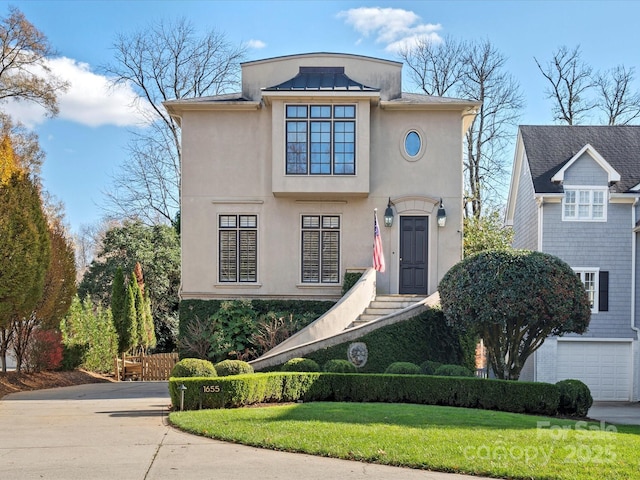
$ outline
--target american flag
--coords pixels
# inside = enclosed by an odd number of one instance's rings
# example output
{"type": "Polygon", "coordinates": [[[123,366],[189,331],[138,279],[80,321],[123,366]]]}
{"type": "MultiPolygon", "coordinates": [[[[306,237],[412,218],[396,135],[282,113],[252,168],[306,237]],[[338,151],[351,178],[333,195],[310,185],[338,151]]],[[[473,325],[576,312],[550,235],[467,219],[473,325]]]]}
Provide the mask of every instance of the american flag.
{"type": "Polygon", "coordinates": [[[385,262],[381,239],[379,226],[377,218],[377,210],[374,213],[374,236],[373,259],[373,265],[374,269],[380,272],[385,272],[385,262]]]}

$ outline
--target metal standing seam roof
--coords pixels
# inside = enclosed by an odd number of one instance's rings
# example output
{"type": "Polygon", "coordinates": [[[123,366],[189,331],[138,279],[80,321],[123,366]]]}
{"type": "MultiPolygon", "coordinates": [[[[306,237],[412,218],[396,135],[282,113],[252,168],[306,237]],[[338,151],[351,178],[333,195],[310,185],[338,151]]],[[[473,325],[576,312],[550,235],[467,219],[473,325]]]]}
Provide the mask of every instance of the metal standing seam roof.
{"type": "Polygon", "coordinates": [[[640,183],[640,126],[520,126],[519,128],[530,169],[536,193],[563,193],[563,186],[553,182],[550,179],[576,154],[588,143],[621,175],[621,181],[611,186],[611,192],[624,193],[640,183]]]}
{"type": "Polygon", "coordinates": [[[278,91],[350,91],[373,92],[380,92],[379,88],[369,87],[349,78],[344,72],[344,67],[299,67],[299,73],[291,79],[277,85],[263,89],[263,91],[271,92],[278,91]]]}

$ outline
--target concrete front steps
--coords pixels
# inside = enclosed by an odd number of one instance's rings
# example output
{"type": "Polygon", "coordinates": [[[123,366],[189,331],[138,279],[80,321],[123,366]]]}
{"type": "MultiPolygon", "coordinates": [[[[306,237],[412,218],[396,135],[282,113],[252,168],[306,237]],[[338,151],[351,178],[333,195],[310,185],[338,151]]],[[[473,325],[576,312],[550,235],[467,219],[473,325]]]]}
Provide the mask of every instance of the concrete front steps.
{"type": "Polygon", "coordinates": [[[350,324],[347,328],[351,328],[362,325],[386,316],[394,314],[425,299],[427,297],[415,295],[376,295],[376,297],[358,318],[350,324]]]}

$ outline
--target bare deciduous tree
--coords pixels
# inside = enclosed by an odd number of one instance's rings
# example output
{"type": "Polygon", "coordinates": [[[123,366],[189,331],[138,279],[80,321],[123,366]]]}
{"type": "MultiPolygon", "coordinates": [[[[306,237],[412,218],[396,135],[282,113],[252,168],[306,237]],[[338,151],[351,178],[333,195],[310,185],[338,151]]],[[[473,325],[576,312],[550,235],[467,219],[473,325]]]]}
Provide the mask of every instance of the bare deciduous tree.
{"type": "Polygon", "coordinates": [[[465,149],[466,193],[465,206],[466,216],[481,217],[483,204],[493,201],[500,195],[499,190],[505,183],[508,176],[510,158],[506,150],[514,132],[524,103],[518,82],[504,69],[507,59],[487,40],[486,40],[469,45],[464,56],[465,72],[458,91],[461,97],[482,102],[480,110],[466,135],[465,149]]]}
{"type": "Polygon", "coordinates": [[[631,90],[631,84],[633,83],[635,72],[633,68],[627,69],[622,64],[612,69],[602,72],[598,72],[594,78],[594,82],[598,95],[595,102],[596,108],[604,112],[607,124],[611,126],[616,125],[626,125],[640,116],[640,93],[631,90]]]}
{"type": "Polygon", "coordinates": [[[107,195],[107,211],[119,218],[137,218],[149,223],[169,222],[174,219],[179,206],[181,152],[179,127],[175,120],[169,116],[162,106],[163,101],[224,93],[239,83],[239,64],[245,53],[245,48],[232,46],[220,32],[212,31],[201,37],[197,36],[193,26],[182,18],[174,23],[159,23],[131,35],[119,35],[114,44],[116,63],[104,68],[105,73],[113,77],[116,83],[126,83],[132,85],[143,100],[139,106],[150,127],[137,132],[129,146],[130,159],[114,179],[114,187],[107,195]]]}
{"type": "Polygon", "coordinates": [[[594,108],[594,104],[589,100],[588,93],[593,86],[592,73],[592,68],[582,61],[580,47],[569,50],[565,45],[559,48],[544,68],[534,56],[534,59],[540,71],[551,85],[546,91],[547,97],[553,101],[553,119],[564,122],[570,125],[576,125],[582,120],[585,114],[594,108]]]}
{"type": "Polygon", "coordinates": [[[53,75],[47,63],[47,59],[55,53],[44,34],[31,24],[17,8],[9,6],[9,16],[0,19],[0,100],[13,99],[19,101],[27,101],[34,102],[44,107],[48,114],[52,116],[58,114],[58,102],[57,95],[68,88],[68,84],[57,77],[53,75]]]}
{"type": "Polygon", "coordinates": [[[464,67],[463,60],[465,45],[447,36],[443,41],[435,41],[429,38],[420,39],[413,47],[402,48],[398,55],[409,68],[409,77],[423,92],[429,95],[444,96],[457,85],[461,79],[464,67]]]}
{"type": "Polygon", "coordinates": [[[489,41],[463,43],[447,38],[442,44],[427,40],[421,41],[415,46],[400,52],[400,56],[410,69],[412,79],[423,92],[432,95],[444,95],[479,101],[483,104],[465,139],[465,208],[467,216],[472,215],[477,218],[481,216],[483,202],[499,202],[500,188],[506,181],[508,173],[507,165],[510,159],[505,150],[514,132],[523,102],[518,83],[504,69],[506,60],[489,41]]]}

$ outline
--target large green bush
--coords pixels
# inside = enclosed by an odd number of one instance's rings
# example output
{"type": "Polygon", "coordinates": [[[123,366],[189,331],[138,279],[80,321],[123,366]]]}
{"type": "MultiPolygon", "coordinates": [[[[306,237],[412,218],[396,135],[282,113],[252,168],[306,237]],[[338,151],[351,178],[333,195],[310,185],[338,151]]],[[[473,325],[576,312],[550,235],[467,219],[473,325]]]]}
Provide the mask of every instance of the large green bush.
{"type": "Polygon", "coordinates": [[[437,368],[441,366],[443,364],[442,363],[429,360],[427,360],[420,365],[422,375],[423,374],[430,375],[434,375],[437,368]]]}
{"type": "Polygon", "coordinates": [[[592,406],[593,400],[588,386],[579,380],[573,379],[568,379],[555,383],[559,390],[559,403],[558,412],[563,415],[582,417],[586,416],[590,407],[592,406]]]}
{"type": "Polygon", "coordinates": [[[557,257],[543,252],[495,250],[489,250],[466,258],[451,268],[440,282],[439,289],[442,308],[448,321],[472,333],[484,340],[493,372],[499,378],[517,380],[526,360],[543,342],[550,335],[559,335],[570,332],[583,333],[589,325],[591,307],[583,284],[569,265],[557,257]]]}
{"type": "Polygon", "coordinates": [[[417,365],[410,362],[395,362],[390,364],[385,371],[386,374],[410,374],[414,375],[421,374],[421,368],[417,365]]]}
{"type": "Polygon", "coordinates": [[[319,372],[320,370],[318,363],[313,360],[305,358],[293,358],[284,363],[281,368],[281,371],[286,372],[319,372]]]}
{"type": "Polygon", "coordinates": [[[249,374],[254,373],[253,367],[248,363],[243,361],[237,360],[225,360],[214,365],[216,371],[218,376],[226,376],[244,374],[249,374]]]}
{"type": "Polygon", "coordinates": [[[192,358],[187,358],[179,361],[173,368],[170,375],[172,377],[216,377],[217,373],[215,367],[210,361],[192,358]]]}
{"type": "Polygon", "coordinates": [[[209,380],[203,378],[185,379],[171,378],[169,384],[173,406],[180,404],[180,393],[177,387],[182,383],[187,387],[185,394],[185,409],[198,409],[201,397],[205,408],[235,407],[265,402],[320,401],[385,402],[427,404],[475,408],[541,415],[555,415],[558,408],[559,396],[558,387],[552,384],[455,377],[441,377],[421,375],[351,374],[305,372],[301,373],[283,372],[273,372],[264,374],[221,377],[209,380]],[[200,394],[202,386],[208,386],[209,391],[216,390],[215,395],[200,394]]]}
{"type": "Polygon", "coordinates": [[[323,372],[342,373],[356,373],[357,371],[356,367],[352,363],[347,360],[341,359],[332,359],[327,362],[323,367],[323,372]]]}

